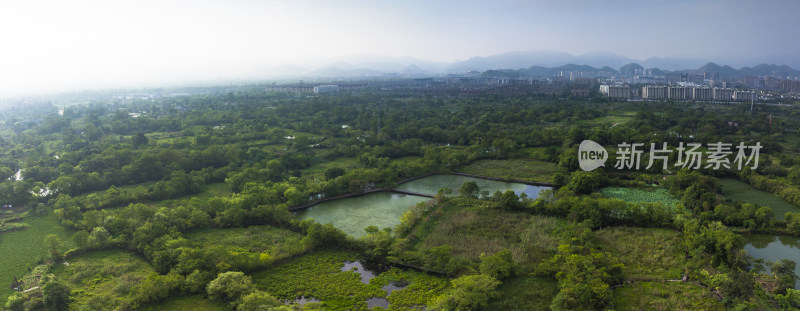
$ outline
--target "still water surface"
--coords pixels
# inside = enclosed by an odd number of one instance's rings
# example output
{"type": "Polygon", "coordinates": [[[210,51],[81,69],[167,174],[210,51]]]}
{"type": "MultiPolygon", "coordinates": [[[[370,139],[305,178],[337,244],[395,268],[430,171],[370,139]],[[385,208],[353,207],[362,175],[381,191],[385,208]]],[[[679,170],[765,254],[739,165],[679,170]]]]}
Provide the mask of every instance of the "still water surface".
{"type": "MultiPolygon", "coordinates": [[[[796,262],[795,273],[800,277],[800,238],[788,236],[760,235],[743,235],[746,244],[744,248],[748,253],[752,257],[766,261],[774,261],[782,259],[788,259],[796,262]]],[[[766,272],[771,274],[769,263],[765,263],[766,272]]],[[[800,280],[794,284],[796,289],[800,289],[800,280]]]]}
{"type": "MultiPolygon", "coordinates": [[[[303,219],[312,218],[319,223],[330,223],[353,237],[359,238],[365,235],[364,227],[375,226],[382,229],[387,227],[393,228],[400,223],[400,217],[409,207],[430,199],[426,197],[400,194],[389,192],[378,192],[355,197],[344,198],[320,203],[298,212],[297,216],[303,219]]],[[[465,181],[473,181],[477,183],[481,191],[487,191],[490,195],[497,191],[503,191],[511,190],[519,194],[523,193],[527,194],[528,198],[535,199],[541,189],[551,189],[551,187],[534,186],[518,183],[498,181],[455,175],[433,175],[399,185],[397,189],[419,193],[434,194],[441,188],[449,188],[453,190],[452,195],[457,195],[458,189],[465,181]]]]}
{"type": "Polygon", "coordinates": [[[535,199],[540,191],[544,189],[551,189],[551,187],[527,185],[520,183],[508,182],[492,180],[456,175],[432,175],[398,185],[397,189],[421,193],[436,194],[440,188],[450,188],[455,196],[458,192],[458,190],[464,182],[471,181],[475,182],[479,187],[481,192],[487,191],[490,196],[497,191],[504,192],[508,190],[512,190],[518,195],[525,193],[528,198],[535,199]]]}
{"type": "Polygon", "coordinates": [[[318,223],[330,223],[350,235],[357,238],[364,236],[366,233],[363,229],[369,226],[376,226],[381,229],[386,227],[393,228],[400,223],[400,217],[409,207],[430,199],[426,197],[399,194],[390,192],[378,192],[355,197],[339,199],[320,203],[298,212],[298,217],[303,219],[312,218],[318,223]]]}

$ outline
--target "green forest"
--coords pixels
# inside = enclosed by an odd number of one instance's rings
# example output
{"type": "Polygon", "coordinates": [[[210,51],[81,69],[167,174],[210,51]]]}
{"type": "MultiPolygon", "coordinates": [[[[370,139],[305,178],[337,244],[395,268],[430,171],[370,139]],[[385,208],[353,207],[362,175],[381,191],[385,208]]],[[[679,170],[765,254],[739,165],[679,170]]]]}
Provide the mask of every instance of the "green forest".
{"type": "Polygon", "coordinates": [[[440,96],[366,91],[310,96],[265,90],[264,84],[208,88],[194,94],[126,99],[99,92],[0,106],[0,310],[661,310],[800,310],[797,257],[800,246],[800,104],[788,102],[762,103],[631,102],[552,96],[440,96]],[[725,169],[675,167],[680,152],[674,151],[648,168],[650,145],[700,143],[703,151],[716,142],[731,143],[734,157],[738,143],[762,146],[757,163],[725,169]],[[579,143],[589,139],[605,147],[611,155],[603,168],[584,172],[579,166],[579,143]],[[640,169],[614,169],[619,143],[644,143],[640,169]],[[454,183],[433,190],[397,190],[400,184],[429,182],[431,177],[454,183]],[[303,215],[334,211],[327,222],[303,215]],[[770,247],[780,248],[784,257],[771,257],[770,247]],[[388,217],[375,224],[362,215],[388,217]]]}

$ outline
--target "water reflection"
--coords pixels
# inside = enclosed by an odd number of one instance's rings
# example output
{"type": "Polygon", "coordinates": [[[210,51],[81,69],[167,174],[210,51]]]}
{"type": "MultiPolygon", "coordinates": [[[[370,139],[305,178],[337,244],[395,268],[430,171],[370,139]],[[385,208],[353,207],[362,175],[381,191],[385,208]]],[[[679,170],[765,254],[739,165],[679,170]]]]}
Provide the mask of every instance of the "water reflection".
{"type": "Polygon", "coordinates": [[[370,280],[381,273],[388,271],[389,268],[383,265],[379,264],[371,263],[366,261],[360,260],[362,261],[348,262],[344,262],[344,265],[341,269],[341,271],[352,271],[359,274],[361,278],[361,282],[368,285],[370,280]]]}
{"type": "MultiPolygon", "coordinates": [[[[359,274],[361,278],[361,282],[365,284],[369,284],[370,280],[380,274],[389,270],[388,266],[383,265],[361,260],[362,261],[348,262],[344,262],[344,265],[341,269],[341,271],[352,271],[359,274]]],[[[408,283],[400,281],[392,281],[382,287],[382,289],[388,294],[384,297],[373,297],[366,300],[369,309],[378,306],[384,308],[388,308],[390,303],[386,298],[394,291],[403,289],[409,285],[408,283]]]]}
{"type": "MultiPolygon", "coordinates": [[[[744,235],[743,238],[747,244],[743,248],[754,258],[772,262],[783,259],[793,260],[797,264],[795,268],[795,273],[800,275],[800,238],[788,236],[754,235],[744,235]]],[[[768,263],[764,265],[766,273],[771,274],[771,270],[768,263]]],[[[800,289],[800,279],[795,284],[795,288],[800,289]]]]}
{"type": "MultiPolygon", "coordinates": [[[[767,247],[771,243],[777,241],[784,245],[796,248],[800,248],[800,238],[789,236],[782,236],[760,235],[750,235],[744,236],[746,242],[756,248],[763,248],[767,247]]],[[[796,259],[800,261],[800,258],[796,259]]],[[[800,262],[797,263],[800,264],[800,262]]]]}
{"type": "Polygon", "coordinates": [[[379,306],[385,309],[389,306],[390,302],[385,298],[379,297],[374,297],[366,300],[369,309],[371,309],[376,306],[379,306]]]}
{"type": "Polygon", "coordinates": [[[373,225],[379,228],[392,228],[399,224],[401,215],[410,207],[430,198],[386,192],[378,192],[355,197],[339,199],[320,203],[298,212],[297,216],[302,219],[312,218],[318,223],[330,223],[355,238],[360,238],[366,234],[364,228],[373,225]]]}
{"type": "Polygon", "coordinates": [[[528,198],[535,199],[541,190],[546,189],[553,189],[551,187],[528,185],[520,183],[498,181],[458,175],[432,175],[398,185],[397,189],[421,193],[436,194],[440,188],[449,188],[455,194],[464,182],[471,181],[475,182],[479,187],[481,192],[485,192],[491,195],[497,191],[504,192],[508,190],[512,190],[518,195],[525,193],[528,198]]]}
{"type": "Polygon", "coordinates": [[[400,281],[393,281],[388,284],[383,286],[382,289],[388,293],[390,295],[393,291],[397,290],[401,290],[408,286],[408,283],[400,281]]]}
{"type": "MultiPolygon", "coordinates": [[[[400,217],[410,207],[431,198],[387,192],[378,192],[359,196],[339,199],[320,203],[295,213],[301,219],[312,218],[318,223],[330,223],[351,236],[358,238],[366,235],[364,228],[372,225],[382,229],[387,227],[392,228],[400,223],[400,217]]],[[[441,188],[451,188],[456,195],[460,186],[466,181],[473,181],[477,183],[481,191],[491,195],[498,191],[504,192],[510,189],[518,194],[525,193],[528,198],[535,199],[542,189],[552,189],[552,187],[535,186],[518,183],[504,182],[457,175],[432,175],[399,185],[397,189],[413,192],[434,194],[441,188]]]]}

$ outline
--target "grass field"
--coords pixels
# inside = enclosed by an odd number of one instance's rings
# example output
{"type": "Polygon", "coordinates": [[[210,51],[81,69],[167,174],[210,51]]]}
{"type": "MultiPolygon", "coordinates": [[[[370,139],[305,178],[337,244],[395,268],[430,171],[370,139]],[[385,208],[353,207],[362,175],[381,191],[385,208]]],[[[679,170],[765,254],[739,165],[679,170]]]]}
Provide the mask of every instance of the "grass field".
{"type": "Polygon", "coordinates": [[[722,178],[718,180],[721,187],[721,194],[728,198],[739,201],[749,203],[766,206],[770,207],[773,211],[775,218],[779,220],[784,220],[784,214],[787,212],[800,212],[800,208],[788,202],[777,196],[757,189],[744,182],[730,178],[722,178]]]}
{"type": "Polygon", "coordinates": [[[613,304],[616,310],[725,310],[723,304],[714,297],[712,293],[701,287],[690,283],[678,282],[638,282],[640,283],[628,284],[613,290],[613,304]]]}
{"type": "Polygon", "coordinates": [[[660,203],[667,207],[673,208],[681,201],[676,198],[667,190],[663,188],[653,188],[644,190],[632,188],[612,187],[601,188],[600,193],[606,197],[618,199],[631,203],[660,203]]]}
{"type": "Polygon", "coordinates": [[[292,256],[303,251],[302,245],[300,241],[304,235],[288,230],[265,225],[242,228],[216,229],[206,229],[196,230],[186,234],[185,238],[204,249],[218,249],[223,250],[229,253],[262,254],[267,254],[272,260],[292,256]]]}
{"type": "Polygon", "coordinates": [[[204,201],[214,197],[224,197],[228,196],[232,193],[228,184],[224,182],[218,182],[204,185],[203,190],[199,193],[182,196],[162,201],[156,201],[151,205],[160,206],[167,205],[172,202],[187,200],[194,198],[204,201]]]}
{"type": "Polygon", "coordinates": [[[73,246],[71,238],[73,231],[65,228],[58,224],[56,216],[49,212],[46,216],[33,217],[25,221],[31,225],[28,229],[22,231],[10,232],[0,234],[0,258],[2,258],[0,265],[0,301],[4,304],[8,296],[13,293],[9,286],[12,281],[14,276],[20,278],[29,272],[27,268],[36,266],[38,260],[48,257],[49,251],[44,242],[45,235],[56,234],[62,242],[62,252],[67,250],[73,246]]]}
{"type": "Polygon", "coordinates": [[[483,160],[477,161],[458,170],[460,172],[478,175],[498,178],[522,180],[526,181],[551,183],[553,179],[553,175],[557,168],[557,163],[552,163],[529,159],[514,159],[510,160],[483,160]]]}
{"type": "Polygon", "coordinates": [[[515,262],[527,264],[533,264],[552,255],[556,252],[560,238],[558,233],[563,225],[563,221],[555,218],[512,212],[468,207],[469,203],[465,201],[463,206],[453,200],[443,209],[444,215],[432,217],[427,221],[420,224],[414,234],[418,249],[423,250],[444,245],[452,246],[451,252],[452,256],[478,261],[481,253],[492,254],[505,249],[509,249],[515,262]]]}
{"type": "Polygon", "coordinates": [[[783,134],[779,143],[782,148],[781,152],[788,154],[796,155],[800,154],[800,135],[793,135],[783,134]]]}
{"type": "Polygon", "coordinates": [[[556,280],[552,279],[532,277],[516,277],[504,281],[497,289],[499,295],[497,298],[490,300],[488,306],[482,309],[487,311],[496,310],[505,310],[512,311],[517,310],[521,311],[536,310],[549,310],[552,300],[558,292],[558,285],[556,280]]]}
{"type": "Polygon", "coordinates": [[[163,303],[139,309],[145,311],[158,311],[162,310],[179,311],[225,311],[232,310],[230,305],[222,301],[205,298],[201,295],[196,295],[194,296],[185,296],[171,299],[163,303]]]}
{"type": "Polygon", "coordinates": [[[550,147],[544,147],[538,146],[540,147],[526,147],[522,149],[522,153],[528,157],[535,160],[540,160],[545,161],[549,158],[548,149],[550,147]]]}
{"type": "Polygon", "coordinates": [[[78,310],[77,306],[85,306],[92,310],[111,310],[121,306],[124,300],[132,288],[154,271],[152,267],[142,258],[131,252],[120,250],[107,250],[87,253],[73,258],[68,261],[70,265],[58,265],[52,270],[57,278],[71,289],[70,302],[70,309],[78,310]]]}
{"type": "Polygon", "coordinates": [[[599,230],[594,232],[601,250],[609,252],[625,265],[623,271],[624,276],[629,280],[648,279],[664,280],[669,279],[678,279],[682,277],[684,260],[684,254],[681,249],[681,238],[679,233],[669,229],[649,228],[613,227],[599,230]]]}
{"type": "Polygon", "coordinates": [[[329,161],[315,164],[305,169],[301,170],[302,176],[310,176],[314,179],[324,180],[324,171],[329,168],[334,167],[342,168],[347,171],[354,169],[363,167],[364,166],[355,159],[357,158],[344,157],[340,157],[332,161],[329,161]]]}

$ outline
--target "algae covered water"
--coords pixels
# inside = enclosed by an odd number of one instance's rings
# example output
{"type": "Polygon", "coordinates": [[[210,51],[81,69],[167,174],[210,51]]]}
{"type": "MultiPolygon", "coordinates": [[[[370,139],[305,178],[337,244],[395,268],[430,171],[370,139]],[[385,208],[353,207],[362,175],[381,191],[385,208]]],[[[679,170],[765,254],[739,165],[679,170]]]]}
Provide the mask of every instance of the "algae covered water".
{"type": "Polygon", "coordinates": [[[357,238],[365,235],[364,227],[375,226],[381,229],[387,227],[393,228],[400,223],[400,217],[409,207],[430,199],[425,197],[400,194],[389,192],[377,192],[359,196],[339,199],[320,203],[298,212],[297,216],[301,218],[312,218],[319,223],[330,223],[350,235],[357,238]]]}
{"type": "MultiPolygon", "coordinates": [[[[393,228],[400,223],[400,217],[410,207],[430,199],[426,197],[394,193],[387,191],[366,194],[359,196],[339,199],[320,203],[298,212],[297,216],[303,219],[312,218],[319,223],[330,223],[353,237],[359,238],[365,235],[364,227],[375,226],[382,229],[386,227],[393,228]]],[[[541,190],[552,188],[544,186],[536,186],[519,183],[490,180],[465,176],[453,175],[432,175],[399,185],[396,189],[425,194],[434,194],[441,188],[449,188],[453,190],[452,195],[457,195],[458,189],[465,181],[473,181],[477,183],[481,192],[486,192],[490,195],[497,191],[505,192],[510,189],[519,195],[524,193],[530,198],[535,199],[541,190]]]]}

